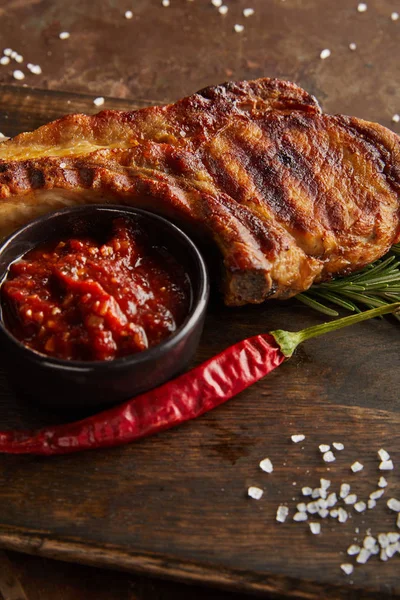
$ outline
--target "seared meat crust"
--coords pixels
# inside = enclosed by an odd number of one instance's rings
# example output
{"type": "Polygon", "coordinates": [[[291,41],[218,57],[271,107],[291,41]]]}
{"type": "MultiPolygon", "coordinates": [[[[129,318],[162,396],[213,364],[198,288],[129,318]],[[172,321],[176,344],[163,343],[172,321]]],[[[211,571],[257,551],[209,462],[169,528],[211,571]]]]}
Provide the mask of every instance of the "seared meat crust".
{"type": "Polygon", "coordinates": [[[261,302],[268,297],[287,298],[307,289],[313,282],[356,270],[382,256],[400,237],[400,144],[398,136],[379,125],[348,117],[323,115],[315,99],[292,83],[263,79],[252,82],[232,83],[204,90],[172,105],[129,112],[104,111],[95,116],[71,115],[0,145],[0,234],[5,234],[35,216],[66,205],[91,202],[110,202],[134,205],[163,214],[184,227],[194,236],[213,239],[223,256],[225,302],[231,305],[261,302]]]}

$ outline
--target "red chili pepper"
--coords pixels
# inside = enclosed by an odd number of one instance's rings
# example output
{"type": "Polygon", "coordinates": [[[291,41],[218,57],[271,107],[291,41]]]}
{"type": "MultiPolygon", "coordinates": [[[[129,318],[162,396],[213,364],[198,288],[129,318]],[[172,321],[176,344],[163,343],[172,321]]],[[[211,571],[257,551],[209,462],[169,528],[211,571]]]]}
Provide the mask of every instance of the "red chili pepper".
{"type": "Polygon", "coordinates": [[[296,347],[303,341],[364,320],[399,310],[400,303],[395,303],[296,332],[279,330],[247,339],[232,346],[206,362],[157,388],[136,397],[121,405],[75,423],[49,427],[33,432],[22,432],[18,431],[0,432],[0,452],[4,453],[48,455],[74,452],[89,449],[121,445],[164,430],[199,416],[225,402],[269,373],[292,355],[296,347]]]}

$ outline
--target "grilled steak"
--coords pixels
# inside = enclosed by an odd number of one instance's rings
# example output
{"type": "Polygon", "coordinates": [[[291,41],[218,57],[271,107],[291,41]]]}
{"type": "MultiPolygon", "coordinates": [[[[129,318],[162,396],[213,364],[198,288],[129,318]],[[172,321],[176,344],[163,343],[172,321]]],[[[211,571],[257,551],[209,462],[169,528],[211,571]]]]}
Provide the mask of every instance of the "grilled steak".
{"type": "Polygon", "coordinates": [[[324,115],[313,97],[293,84],[276,80],[263,79],[252,82],[232,83],[204,90],[172,105],[129,112],[104,111],[95,116],[71,115],[0,144],[0,235],[5,234],[31,218],[66,205],[93,202],[109,202],[133,205],[163,214],[188,230],[191,235],[215,242],[223,258],[223,287],[226,304],[233,305],[261,302],[267,298],[287,298],[305,290],[314,282],[356,270],[382,256],[400,237],[400,144],[398,136],[382,126],[349,117],[324,115]]]}

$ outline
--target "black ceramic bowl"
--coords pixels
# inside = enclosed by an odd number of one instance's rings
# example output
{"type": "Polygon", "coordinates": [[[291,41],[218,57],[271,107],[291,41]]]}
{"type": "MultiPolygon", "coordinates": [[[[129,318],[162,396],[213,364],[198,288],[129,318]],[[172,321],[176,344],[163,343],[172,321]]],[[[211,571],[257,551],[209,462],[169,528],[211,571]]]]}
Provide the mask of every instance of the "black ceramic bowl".
{"type": "Polygon", "coordinates": [[[0,337],[9,377],[13,385],[25,395],[33,396],[45,403],[61,407],[78,407],[105,406],[117,403],[163,383],[185,369],[196,351],[203,327],[209,292],[208,276],[204,260],[194,244],[179,228],[159,216],[143,211],[120,206],[90,205],[79,207],[69,208],[49,214],[35,220],[13,234],[0,245],[0,284],[4,281],[11,263],[39,244],[54,239],[87,235],[95,237],[110,230],[112,219],[121,216],[139,221],[151,234],[158,243],[165,245],[184,267],[191,281],[192,297],[190,310],[183,324],[167,339],[149,350],[110,361],[95,361],[89,362],[56,359],[27,348],[14,337],[4,325],[3,312],[0,307],[0,337]]]}

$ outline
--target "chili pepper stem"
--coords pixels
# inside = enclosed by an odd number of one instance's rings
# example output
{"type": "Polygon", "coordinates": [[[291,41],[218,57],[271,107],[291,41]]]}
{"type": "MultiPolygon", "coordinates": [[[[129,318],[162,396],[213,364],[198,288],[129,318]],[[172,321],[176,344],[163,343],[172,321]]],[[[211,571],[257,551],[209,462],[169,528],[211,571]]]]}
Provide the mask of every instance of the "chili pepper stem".
{"type": "Polygon", "coordinates": [[[397,302],[376,308],[329,322],[307,328],[301,331],[293,332],[282,330],[278,330],[270,332],[279,346],[281,351],[287,358],[291,357],[293,353],[299,344],[307,340],[363,321],[368,319],[395,312],[400,310],[400,302],[397,302]]]}

